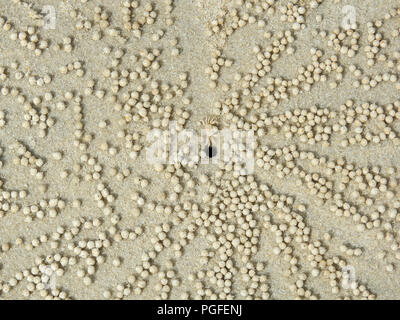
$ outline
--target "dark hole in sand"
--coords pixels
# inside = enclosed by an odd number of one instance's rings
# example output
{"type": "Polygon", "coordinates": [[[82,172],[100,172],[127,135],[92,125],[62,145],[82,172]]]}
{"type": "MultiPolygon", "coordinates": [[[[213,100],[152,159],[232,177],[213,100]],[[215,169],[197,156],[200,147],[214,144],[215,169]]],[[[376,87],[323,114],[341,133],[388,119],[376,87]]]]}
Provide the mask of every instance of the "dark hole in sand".
{"type": "Polygon", "coordinates": [[[206,147],[206,153],[209,158],[214,158],[212,157],[216,156],[217,153],[217,149],[213,146],[210,145],[206,147]]]}

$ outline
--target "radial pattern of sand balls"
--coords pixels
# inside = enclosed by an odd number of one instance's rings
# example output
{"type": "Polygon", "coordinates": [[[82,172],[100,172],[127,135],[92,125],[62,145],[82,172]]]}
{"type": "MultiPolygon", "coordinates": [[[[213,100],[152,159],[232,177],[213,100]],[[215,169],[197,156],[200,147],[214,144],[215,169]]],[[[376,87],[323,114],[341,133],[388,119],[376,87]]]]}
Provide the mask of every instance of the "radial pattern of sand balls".
{"type": "Polygon", "coordinates": [[[397,0],[197,0],[0,0],[0,299],[400,299],[400,7],[397,0]],[[219,132],[244,133],[252,140],[221,144],[219,132]],[[191,141],[184,133],[198,133],[198,152],[193,153],[191,141]],[[229,158],[222,154],[226,147],[234,150],[229,158]],[[176,149],[168,142],[178,134],[176,149]],[[149,156],[149,150],[162,161],[154,162],[149,156]]]}

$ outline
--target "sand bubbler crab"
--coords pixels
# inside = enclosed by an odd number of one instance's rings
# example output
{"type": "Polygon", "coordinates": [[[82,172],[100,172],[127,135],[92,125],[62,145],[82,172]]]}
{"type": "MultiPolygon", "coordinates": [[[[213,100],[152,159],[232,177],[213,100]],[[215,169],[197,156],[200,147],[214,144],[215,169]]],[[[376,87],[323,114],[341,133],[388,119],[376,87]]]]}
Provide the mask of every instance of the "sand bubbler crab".
{"type": "Polygon", "coordinates": [[[204,119],[200,120],[202,139],[202,146],[205,146],[205,151],[206,155],[210,158],[214,157],[217,153],[217,149],[216,146],[217,142],[216,138],[218,134],[219,131],[217,125],[218,127],[218,120],[216,117],[212,116],[206,116],[204,119]]]}

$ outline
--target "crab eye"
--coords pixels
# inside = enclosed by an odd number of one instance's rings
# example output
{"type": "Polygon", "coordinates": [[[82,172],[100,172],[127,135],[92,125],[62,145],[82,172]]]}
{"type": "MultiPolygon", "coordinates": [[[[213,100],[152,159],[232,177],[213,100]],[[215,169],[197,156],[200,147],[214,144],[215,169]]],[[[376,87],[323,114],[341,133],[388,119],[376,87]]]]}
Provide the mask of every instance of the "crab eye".
{"type": "Polygon", "coordinates": [[[206,153],[209,158],[214,158],[212,157],[216,156],[217,152],[217,150],[214,146],[210,145],[206,147],[206,153]]]}

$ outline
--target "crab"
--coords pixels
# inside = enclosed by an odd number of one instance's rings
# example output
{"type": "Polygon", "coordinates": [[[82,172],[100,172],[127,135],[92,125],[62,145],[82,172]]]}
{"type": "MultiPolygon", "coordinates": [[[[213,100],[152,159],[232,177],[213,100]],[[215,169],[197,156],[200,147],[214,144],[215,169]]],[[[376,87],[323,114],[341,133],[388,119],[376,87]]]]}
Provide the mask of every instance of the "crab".
{"type": "Polygon", "coordinates": [[[202,131],[204,131],[206,135],[205,138],[207,140],[203,141],[208,145],[211,146],[216,143],[215,138],[218,133],[218,129],[217,124],[218,126],[218,121],[216,117],[211,116],[207,116],[203,119],[199,121],[202,127],[202,131]]]}

